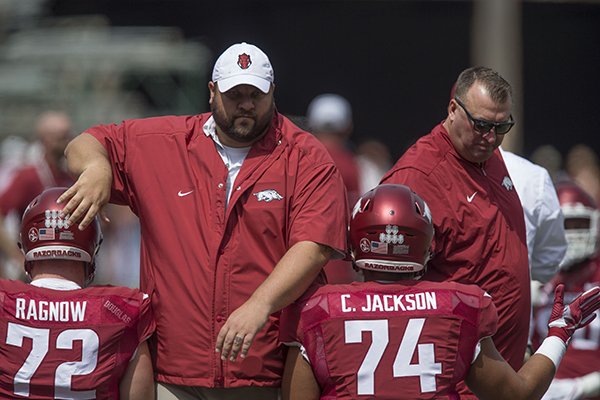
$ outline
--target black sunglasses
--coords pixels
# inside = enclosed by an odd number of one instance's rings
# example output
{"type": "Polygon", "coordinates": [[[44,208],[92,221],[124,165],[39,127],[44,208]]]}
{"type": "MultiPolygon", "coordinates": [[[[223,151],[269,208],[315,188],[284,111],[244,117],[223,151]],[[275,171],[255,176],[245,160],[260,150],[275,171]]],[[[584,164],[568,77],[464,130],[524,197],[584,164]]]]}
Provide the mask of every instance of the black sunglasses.
{"type": "Polygon", "coordinates": [[[470,121],[472,122],[475,130],[482,135],[490,132],[494,127],[496,134],[505,134],[509,132],[515,123],[511,114],[509,121],[503,122],[494,122],[473,118],[464,105],[456,96],[454,99],[457,103],[465,112],[470,121]]]}

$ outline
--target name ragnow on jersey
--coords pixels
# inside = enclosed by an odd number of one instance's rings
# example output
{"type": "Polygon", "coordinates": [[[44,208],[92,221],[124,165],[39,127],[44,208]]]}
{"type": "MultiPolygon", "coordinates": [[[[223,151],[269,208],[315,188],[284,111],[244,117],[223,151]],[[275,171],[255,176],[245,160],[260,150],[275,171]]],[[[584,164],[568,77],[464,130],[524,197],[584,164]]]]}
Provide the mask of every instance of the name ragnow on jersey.
{"type": "Polygon", "coordinates": [[[140,344],[156,330],[148,296],[136,289],[105,286],[94,286],[78,290],[55,290],[15,281],[0,280],[0,364],[0,398],[32,398],[44,400],[57,398],[100,399],[117,399],[119,395],[119,383],[133,355],[140,344]]]}

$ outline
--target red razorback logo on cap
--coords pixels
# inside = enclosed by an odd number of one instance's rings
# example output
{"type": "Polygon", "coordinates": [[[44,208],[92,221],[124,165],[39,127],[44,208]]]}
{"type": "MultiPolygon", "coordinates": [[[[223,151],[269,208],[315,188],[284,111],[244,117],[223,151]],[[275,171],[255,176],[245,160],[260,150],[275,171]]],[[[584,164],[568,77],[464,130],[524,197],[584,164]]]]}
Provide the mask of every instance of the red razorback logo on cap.
{"type": "Polygon", "coordinates": [[[250,56],[250,55],[244,53],[239,55],[238,56],[238,60],[237,64],[238,64],[240,68],[244,69],[248,69],[252,63],[250,56]]]}

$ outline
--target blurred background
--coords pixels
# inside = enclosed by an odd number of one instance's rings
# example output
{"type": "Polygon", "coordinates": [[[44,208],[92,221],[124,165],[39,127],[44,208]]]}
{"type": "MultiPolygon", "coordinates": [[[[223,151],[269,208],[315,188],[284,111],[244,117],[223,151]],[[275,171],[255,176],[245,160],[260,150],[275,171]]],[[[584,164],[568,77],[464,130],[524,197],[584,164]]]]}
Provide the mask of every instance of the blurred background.
{"type": "MultiPolygon", "coordinates": [[[[506,0],[445,1],[292,1],[90,0],[0,0],[0,133],[1,147],[0,190],[5,190],[17,168],[41,156],[30,148],[40,139],[34,128],[42,112],[57,109],[70,115],[72,136],[97,123],[119,122],[124,119],[167,114],[192,114],[208,111],[208,83],[215,58],[230,45],[243,40],[257,45],[269,55],[275,71],[277,109],[310,130],[305,117],[310,100],[323,93],[336,93],[351,104],[351,129],[344,135],[344,146],[361,158],[359,168],[374,168],[373,181],[413,143],[445,117],[450,90],[459,72],[470,65],[487,65],[497,70],[512,83],[515,91],[515,128],[507,135],[504,147],[546,166],[554,176],[579,164],[596,165],[600,142],[594,135],[600,132],[600,1],[528,1],[506,0]],[[569,156],[576,165],[569,167],[569,156]]],[[[115,214],[100,258],[106,267],[99,269],[99,281],[136,286],[139,228],[127,209],[115,206],[106,212],[115,214]],[[125,261],[131,268],[110,268],[125,261]]],[[[10,228],[10,213],[4,212],[5,222],[14,235],[15,227],[10,228]]]]}

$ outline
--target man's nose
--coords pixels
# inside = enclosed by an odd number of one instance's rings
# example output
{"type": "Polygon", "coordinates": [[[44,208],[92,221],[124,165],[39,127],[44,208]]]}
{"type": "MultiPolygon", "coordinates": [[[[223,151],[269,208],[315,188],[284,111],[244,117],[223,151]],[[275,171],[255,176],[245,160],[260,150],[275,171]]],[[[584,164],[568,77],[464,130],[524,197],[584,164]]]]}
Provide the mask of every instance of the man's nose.
{"type": "Polygon", "coordinates": [[[250,110],[255,108],[255,105],[253,99],[249,96],[241,99],[239,103],[239,107],[245,110],[250,110]]]}
{"type": "Polygon", "coordinates": [[[489,131],[483,134],[482,137],[491,144],[495,143],[497,139],[496,127],[492,127],[489,131]]]}

